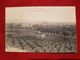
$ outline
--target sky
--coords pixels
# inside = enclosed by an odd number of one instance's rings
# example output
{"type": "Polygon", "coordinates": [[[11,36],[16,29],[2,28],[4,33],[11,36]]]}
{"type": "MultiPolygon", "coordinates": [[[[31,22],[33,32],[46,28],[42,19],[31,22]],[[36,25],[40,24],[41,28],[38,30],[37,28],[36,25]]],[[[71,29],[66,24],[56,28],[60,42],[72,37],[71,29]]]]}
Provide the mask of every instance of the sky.
{"type": "Polygon", "coordinates": [[[56,6],[58,7],[54,6],[36,6],[38,7],[34,6],[32,7],[6,7],[5,10],[5,17],[6,23],[33,23],[46,22],[54,22],[52,23],[57,22],[76,22],[76,13],[75,6],[56,6]]]}

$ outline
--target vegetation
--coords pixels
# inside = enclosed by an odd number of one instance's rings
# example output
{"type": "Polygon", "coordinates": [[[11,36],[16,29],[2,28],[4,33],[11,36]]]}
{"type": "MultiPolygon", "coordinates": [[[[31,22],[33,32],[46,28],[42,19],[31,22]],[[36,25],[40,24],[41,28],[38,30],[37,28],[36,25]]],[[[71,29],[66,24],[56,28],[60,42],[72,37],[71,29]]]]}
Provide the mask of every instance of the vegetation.
{"type": "Polygon", "coordinates": [[[30,25],[32,24],[28,24],[24,26],[22,25],[24,24],[19,23],[21,24],[9,23],[11,24],[6,24],[6,47],[7,45],[9,46],[22,49],[22,50],[26,50],[27,53],[27,51],[32,52],[43,52],[58,53],[63,53],[76,52],[77,50],[77,46],[76,31],[76,24],[36,24],[30,25]]]}

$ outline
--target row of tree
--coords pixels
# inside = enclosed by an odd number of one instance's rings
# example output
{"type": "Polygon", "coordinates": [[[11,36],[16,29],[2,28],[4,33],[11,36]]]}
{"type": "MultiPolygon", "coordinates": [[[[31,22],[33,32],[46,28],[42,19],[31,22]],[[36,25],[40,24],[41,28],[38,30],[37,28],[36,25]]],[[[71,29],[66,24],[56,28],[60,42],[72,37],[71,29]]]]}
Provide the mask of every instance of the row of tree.
{"type": "MultiPolygon", "coordinates": [[[[40,24],[42,25],[38,24],[34,24],[34,25],[29,26],[31,27],[27,27],[27,26],[23,28],[28,29],[32,29],[34,31],[39,31],[43,33],[51,33],[55,34],[53,33],[60,34],[62,33],[64,36],[69,35],[75,35],[76,33],[76,24],[72,25],[66,25],[68,24],[62,25],[50,25],[46,24],[48,25],[40,24]]],[[[22,25],[20,24],[7,24],[7,28],[14,29],[12,28],[17,29],[22,29],[22,25]]]]}

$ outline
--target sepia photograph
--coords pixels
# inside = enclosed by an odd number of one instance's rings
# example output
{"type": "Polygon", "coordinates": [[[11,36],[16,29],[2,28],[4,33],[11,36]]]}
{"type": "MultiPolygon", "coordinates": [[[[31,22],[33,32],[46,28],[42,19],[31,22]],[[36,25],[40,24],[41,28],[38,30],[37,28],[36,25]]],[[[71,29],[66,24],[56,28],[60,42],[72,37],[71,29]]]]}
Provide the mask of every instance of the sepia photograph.
{"type": "Polygon", "coordinates": [[[32,7],[28,6],[30,7],[6,7],[5,10],[5,52],[25,52],[42,53],[77,53],[77,39],[76,22],[76,7],[74,6],[30,6],[32,7]]]}

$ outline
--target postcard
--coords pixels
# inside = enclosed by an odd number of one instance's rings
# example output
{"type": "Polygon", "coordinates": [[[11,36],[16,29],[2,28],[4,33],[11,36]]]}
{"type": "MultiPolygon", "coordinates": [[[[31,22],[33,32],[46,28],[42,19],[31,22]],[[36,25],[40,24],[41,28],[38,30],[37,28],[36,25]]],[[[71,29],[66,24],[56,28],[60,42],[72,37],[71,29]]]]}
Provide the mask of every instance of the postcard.
{"type": "Polygon", "coordinates": [[[6,20],[5,24],[6,28],[5,26],[5,51],[8,52],[27,52],[48,53],[76,53],[77,51],[77,40],[76,23],[76,11],[75,6],[35,6],[31,7],[6,7],[5,10],[5,22],[6,20]]]}

